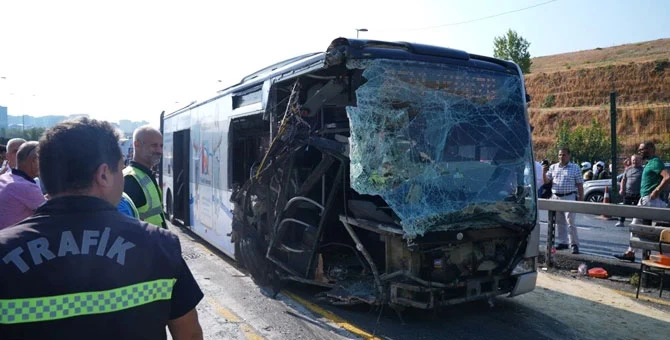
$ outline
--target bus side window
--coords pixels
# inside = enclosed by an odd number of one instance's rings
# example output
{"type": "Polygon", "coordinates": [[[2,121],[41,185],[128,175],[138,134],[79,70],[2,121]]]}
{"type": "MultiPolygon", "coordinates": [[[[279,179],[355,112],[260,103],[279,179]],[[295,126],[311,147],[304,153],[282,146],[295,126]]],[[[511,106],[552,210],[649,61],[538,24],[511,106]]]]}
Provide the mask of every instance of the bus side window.
{"type": "Polygon", "coordinates": [[[256,115],[235,119],[231,122],[231,128],[229,144],[229,187],[232,188],[242,186],[249,178],[252,172],[252,167],[259,166],[267,146],[266,144],[269,139],[269,132],[267,122],[263,121],[260,113],[256,115]]]}

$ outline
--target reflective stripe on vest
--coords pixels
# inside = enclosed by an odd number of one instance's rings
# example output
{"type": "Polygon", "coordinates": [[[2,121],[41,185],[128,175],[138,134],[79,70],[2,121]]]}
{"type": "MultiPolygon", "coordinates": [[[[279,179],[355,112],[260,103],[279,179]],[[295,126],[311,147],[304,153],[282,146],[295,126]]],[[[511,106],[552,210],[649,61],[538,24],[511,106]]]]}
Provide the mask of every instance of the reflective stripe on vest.
{"type": "Polygon", "coordinates": [[[141,170],[130,165],[123,170],[124,176],[130,175],[138,182],[143,191],[146,200],[146,204],[140,207],[136,207],[138,211],[140,220],[150,223],[159,227],[162,227],[165,220],[161,202],[161,192],[153,182],[150,177],[141,170]]]}
{"type": "Polygon", "coordinates": [[[104,291],[86,292],[44,297],[17,299],[0,299],[0,324],[13,324],[46,321],[96,314],[110,313],[132,308],[162,300],[171,300],[172,292],[176,279],[159,279],[104,291]]]}

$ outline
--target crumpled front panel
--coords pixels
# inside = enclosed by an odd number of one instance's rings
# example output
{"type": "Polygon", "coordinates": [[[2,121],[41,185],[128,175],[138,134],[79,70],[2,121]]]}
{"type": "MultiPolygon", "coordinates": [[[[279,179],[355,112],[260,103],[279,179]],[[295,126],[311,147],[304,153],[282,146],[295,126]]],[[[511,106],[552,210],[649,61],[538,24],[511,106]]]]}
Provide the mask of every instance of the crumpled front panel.
{"type": "Polygon", "coordinates": [[[534,182],[524,175],[524,169],[532,169],[529,128],[524,109],[520,80],[515,76],[476,68],[409,61],[374,60],[353,62],[347,65],[352,68],[364,68],[363,76],[367,81],[357,89],[357,107],[347,107],[351,130],[350,145],[350,167],[351,187],[360,193],[381,196],[401,219],[401,223],[408,238],[419,236],[428,231],[475,227],[510,222],[516,224],[532,223],[535,218],[534,182]]]}

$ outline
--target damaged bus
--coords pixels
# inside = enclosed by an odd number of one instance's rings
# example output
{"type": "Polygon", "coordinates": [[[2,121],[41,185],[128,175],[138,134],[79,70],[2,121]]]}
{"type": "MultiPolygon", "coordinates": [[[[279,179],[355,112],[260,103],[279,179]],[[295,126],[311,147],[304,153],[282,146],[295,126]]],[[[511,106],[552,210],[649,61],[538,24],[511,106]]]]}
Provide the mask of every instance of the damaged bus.
{"type": "Polygon", "coordinates": [[[258,283],[278,288],[280,282],[291,280],[326,287],[319,297],[335,304],[389,305],[398,310],[407,307],[424,309],[504,295],[515,296],[535,289],[539,236],[532,150],[523,77],[519,67],[513,63],[446,48],[416,44],[338,38],[324,52],[304,55],[272,65],[248,76],[238,84],[221,91],[215,97],[162,116],[161,127],[164,134],[164,156],[161,170],[164,204],[168,218],[188,228],[245,267],[258,283]]]}

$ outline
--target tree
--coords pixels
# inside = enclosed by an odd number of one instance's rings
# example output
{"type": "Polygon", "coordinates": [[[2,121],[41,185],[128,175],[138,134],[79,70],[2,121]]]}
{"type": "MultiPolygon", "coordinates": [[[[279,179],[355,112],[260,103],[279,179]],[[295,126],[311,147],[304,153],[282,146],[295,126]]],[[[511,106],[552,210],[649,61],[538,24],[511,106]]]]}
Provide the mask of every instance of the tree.
{"type": "MultiPolygon", "coordinates": [[[[559,124],[556,134],[556,144],[550,152],[549,159],[555,158],[561,146],[567,146],[571,152],[571,161],[578,163],[586,161],[590,162],[611,160],[610,137],[608,131],[594,118],[589,127],[579,126],[573,129],[565,121],[559,124]]],[[[619,144],[617,148],[622,148],[619,144]]]]}
{"type": "Polygon", "coordinates": [[[514,31],[509,29],[506,35],[494,38],[494,57],[507,60],[510,60],[518,64],[521,69],[522,73],[526,74],[530,73],[530,67],[532,63],[530,59],[530,54],[528,50],[530,43],[514,31]]]}
{"type": "Polygon", "coordinates": [[[25,139],[29,141],[37,141],[41,136],[45,130],[45,128],[37,127],[34,127],[23,130],[19,129],[2,129],[2,135],[4,138],[0,137],[0,139],[4,139],[8,140],[14,138],[21,138],[25,139]]]}

